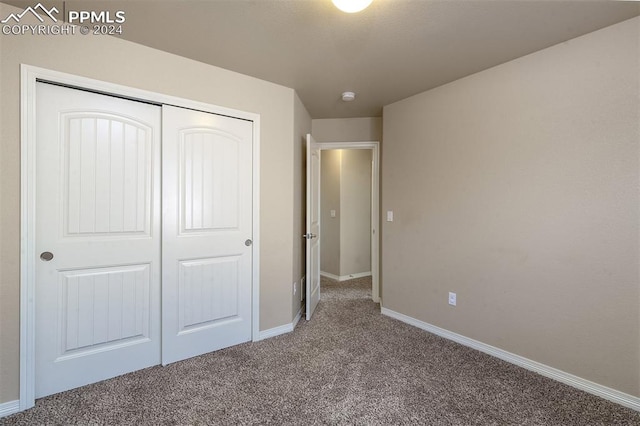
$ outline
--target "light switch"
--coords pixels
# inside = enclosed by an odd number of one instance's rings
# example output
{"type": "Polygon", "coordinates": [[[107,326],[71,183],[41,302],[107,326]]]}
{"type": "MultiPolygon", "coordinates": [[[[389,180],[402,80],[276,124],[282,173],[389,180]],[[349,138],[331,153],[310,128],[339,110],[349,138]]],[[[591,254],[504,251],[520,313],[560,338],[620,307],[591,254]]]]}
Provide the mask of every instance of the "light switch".
{"type": "Polygon", "coordinates": [[[336,217],[336,210],[330,210],[330,217],[336,217]]]}
{"type": "Polygon", "coordinates": [[[393,222],[393,211],[387,211],[387,222],[393,222]]]}

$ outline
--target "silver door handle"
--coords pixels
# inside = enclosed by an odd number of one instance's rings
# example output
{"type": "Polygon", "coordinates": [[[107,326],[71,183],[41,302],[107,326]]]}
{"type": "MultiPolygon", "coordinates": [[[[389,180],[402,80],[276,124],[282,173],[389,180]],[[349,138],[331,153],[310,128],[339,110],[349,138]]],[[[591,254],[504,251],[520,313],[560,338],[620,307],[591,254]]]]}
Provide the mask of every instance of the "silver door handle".
{"type": "Polygon", "coordinates": [[[312,239],[317,237],[317,235],[312,233],[306,233],[308,234],[304,234],[302,237],[306,239],[312,239]]]}
{"type": "Polygon", "coordinates": [[[49,261],[53,259],[54,256],[53,253],[46,251],[44,252],[42,252],[40,256],[41,260],[45,261],[49,261]]]}
{"type": "Polygon", "coordinates": [[[252,241],[251,239],[247,239],[245,242],[245,246],[250,246],[252,245],[252,241]]]}

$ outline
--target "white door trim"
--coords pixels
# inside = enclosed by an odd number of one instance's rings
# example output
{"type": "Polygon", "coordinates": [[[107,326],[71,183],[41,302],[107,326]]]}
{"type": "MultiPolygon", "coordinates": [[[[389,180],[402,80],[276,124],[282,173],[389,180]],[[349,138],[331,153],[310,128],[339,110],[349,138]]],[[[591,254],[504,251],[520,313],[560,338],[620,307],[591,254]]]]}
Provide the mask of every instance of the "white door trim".
{"type": "Polygon", "coordinates": [[[253,193],[252,230],[253,236],[252,289],[252,340],[259,340],[259,260],[260,234],[259,229],[260,205],[260,115],[228,108],[111,83],[23,64],[21,64],[21,203],[20,276],[20,411],[35,406],[35,264],[36,260],[35,243],[35,199],[36,97],[36,82],[40,80],[91,91],[119,96],[129,99],[158,104],[165,104],[253,121],[253,193]]]}
{"type": "Polygon", "coordinates": [[[375,303],[380,303],[379,278],[379,249],[380,245],[379,222],[379,197],[380,191],[379,184],[380,162],[380,143],[377,141],[367,141],[363,142],[318,142],[319,150],[340,149],[372,149],[373,164],[371,194],[371,231],[372,235],[371,242],[371,263],[372,285],[372,298],[375,303]]]}

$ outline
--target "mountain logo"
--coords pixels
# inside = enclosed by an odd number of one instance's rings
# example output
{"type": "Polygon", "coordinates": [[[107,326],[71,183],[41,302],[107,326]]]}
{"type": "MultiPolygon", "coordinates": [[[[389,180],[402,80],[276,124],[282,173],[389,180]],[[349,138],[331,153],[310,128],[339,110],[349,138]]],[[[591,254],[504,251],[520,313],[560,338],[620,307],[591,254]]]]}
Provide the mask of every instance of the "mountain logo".
{"type": "Polygon", "coordinates": [[[48,9],[41,4],[43,3],[39,3],[33,7],[29,6],[20,13],[18,14],[12,13],[6,18],[0,22],[0,23],[5,24],[12,20],[16,23],[19,23],[22,18],[29,13],[36,17],[41,23],[44,23],[44,18],[40,15],[42,14],[51,19],[54,23],[58,20],[54,17],[53,13],[58,14],[59,10],[55,7],[48,9]]]}

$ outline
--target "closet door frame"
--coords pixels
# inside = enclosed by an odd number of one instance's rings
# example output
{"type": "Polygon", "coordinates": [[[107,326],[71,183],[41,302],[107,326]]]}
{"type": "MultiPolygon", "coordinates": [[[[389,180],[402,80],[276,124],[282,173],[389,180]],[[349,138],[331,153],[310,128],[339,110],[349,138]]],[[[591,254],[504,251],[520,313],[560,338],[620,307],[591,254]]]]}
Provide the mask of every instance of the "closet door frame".
{"type": "Polygon", "coordinates": [[[259,341],[259,320],[260,234],[259,229],[260,213],[260,115],[214,105],[125,86],[28,65],[21,63],[21,137],[21,192],[20,283],[20,389],[19,410],[22,411],[35,406],[35,267],[37,256],[35,249],[36,189],[36,81],[43,81],[79,89],[160,105],[170,105],[247,120],[253,122],[252,173],[253,194],[252,205],[252,237],[253,241],[252,266],[252,341],[259,341]]]}

